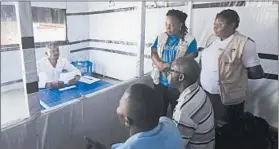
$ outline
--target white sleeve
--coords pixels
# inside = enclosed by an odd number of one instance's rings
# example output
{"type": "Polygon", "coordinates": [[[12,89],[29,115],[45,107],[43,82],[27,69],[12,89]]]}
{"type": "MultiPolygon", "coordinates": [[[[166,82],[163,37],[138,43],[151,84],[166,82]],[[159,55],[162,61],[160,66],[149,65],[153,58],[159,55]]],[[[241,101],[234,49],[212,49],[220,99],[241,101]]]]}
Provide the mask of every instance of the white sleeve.
{"type": "Polygon", "coordinates": [[[45,73],[41,72],[39,74],[38,72],[39,82],[39,88],[45,88],[45,86],[47,82],[46,79],[47,81],[47,77],[45,73]]]}
{"type": "Polygon", "coordinates": [[[47,77],[45,73],[41,71],[41,66],[39,61],[37,64],[37,70],[39,81],[38,82],[39,88],[45,88],[45,86],[47,82],[47,77]]]}
{"type": "Polygon", "coordinates": [[[60,76],[59,81],[64,81],[62,82],[67,83],[77,75],[81,76],[81,72],[75,67],[66,59],[63,59],[63,69],[65,69],[69,72],[63,73],[61,73],[60,76]]]}
{"type": "Polygon", "coordinates": [[[247,68],[256,66],[260,65],[260,58],[258,56],[256,48],[256,44],[253,41],[249,40],[248,40],[244,46],[244,48],[242,60],[243,65],[247,68]]]}
{"type": "Polygon", "coordinates": [[[71,73],[75,76],[76,75],[80,75],[81,77],[81,72],[78,70],[80,69],[78,69],[71,64],[67,59],[64,59],[64,69],[65,69],[69,72],[73,72],[71,73]]]}

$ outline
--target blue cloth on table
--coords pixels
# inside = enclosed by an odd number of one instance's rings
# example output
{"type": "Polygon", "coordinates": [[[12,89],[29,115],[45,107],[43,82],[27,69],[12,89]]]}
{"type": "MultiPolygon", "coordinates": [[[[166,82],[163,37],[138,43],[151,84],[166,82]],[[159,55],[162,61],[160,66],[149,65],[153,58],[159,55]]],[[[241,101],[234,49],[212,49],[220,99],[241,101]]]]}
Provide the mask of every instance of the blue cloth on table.
{"type": "MultiPolygon", "coordinates": [[[[62,103],[64,103],[70,101],[74,99],[80,98],[80,97],[97,91],[112,85],[110,83],[100,80],[91,84],[87,84],[82,82],[79,82],[77,83],[75,88],[67,89],[69,90],[60,91],[57,89],[40,89],[39,92],[40,100],[48,106],[51,107],[56,106],[62,103]]],[[[69,86],[70,85],[65,85],[65,87],[69,86]]]]}

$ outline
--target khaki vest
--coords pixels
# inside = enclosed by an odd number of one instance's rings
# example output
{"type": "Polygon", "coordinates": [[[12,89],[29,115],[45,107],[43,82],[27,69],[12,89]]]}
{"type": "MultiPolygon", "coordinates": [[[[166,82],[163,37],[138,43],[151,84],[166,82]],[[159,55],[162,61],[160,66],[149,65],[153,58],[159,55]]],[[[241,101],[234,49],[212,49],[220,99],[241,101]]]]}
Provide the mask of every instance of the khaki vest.
{"type": "MultiPolygon", "coordinates": [[[[226,49],[222,49],[222,52],[223,51],[219,57],[218,64],[219,72],[219,76],[220,94],[222,102],[225,105],[231,105],[238,104],[244,101],[248,98],[248,73],[245,67],[242,62],[242,59],[244,47],[245,44],[249,38],[243,35],[238,32],[237,31],[234,35],[234,36],[227,46],[226,49]]],[[[206,44],[206,47],[210,46],[217,38],[215,35],[211,35],[208,40],[206,44]]]]}
{"type": "MultiPolygon", "coordinates": [[[[178,47],[176,55],[176,59],[177,58],[184,56],[186,51],[187,51],[188,47],[194,38],[193,36],[186,34],[183,41],[181,38],[178,44],[178,47]]],[[[158,45],[157,52],[159,56],[160,60],[162,57],[162,53],[165,45],[168,39],[168,35],[165,33],[163,33],[158,36],[158,45]]],[[[151,76],[153,80],[153,83],[157,85],[159,84],[160,75],[160,71],[159,70],[154,63],[153,65],[152,63],[153,67],[153,68],[151,72],[151,76]]]]}

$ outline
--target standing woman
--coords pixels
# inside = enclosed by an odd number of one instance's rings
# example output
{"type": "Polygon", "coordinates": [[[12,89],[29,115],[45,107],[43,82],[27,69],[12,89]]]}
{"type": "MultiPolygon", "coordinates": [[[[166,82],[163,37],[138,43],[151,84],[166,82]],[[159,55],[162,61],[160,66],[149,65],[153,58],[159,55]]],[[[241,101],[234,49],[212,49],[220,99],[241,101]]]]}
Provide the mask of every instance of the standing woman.
{"type": "Polygon", "coordinates": [[[226,122],[233,122],[243,114],[244,110],[244,102],[248,97],[248,79],[261,79],[264,75],[256,49],[256,44],[252,39],[236,31],[239,25],[240,19],[236,11],[228,9],[222,11],[216,15],[214,26],[215,35],[212,35],[208,38],[205,49],[202,50],[201,55],[201,71],[200,82],[202,86],[207,93],[212,103],[214,110],[216,120],[220,120],[226,122]]]}
{"type": "Polygon", "coordinates": [[[194,37],[188,34],[188,30],[185,24],[186,18],[187,18],[187,14],[181,11],[177,10],[169,10],[166,15],[166,32],[159,35],[157,37],[151,48],[151,55],[153,63],[153,69],[151,73],[151,77],[153,78],[155,89],[158,94],[162,96],[164,103],[163,111],[162,115],[165,116],[167,115],[167,110],[170,103],[173,111],[176,104],[180,94],[178,90],[169,84],[166,77],[163,72],[167,68],[168,68],[175,59],[182,56],[187,56],[195,58],[197,55],[197,43],[194,37]]]}

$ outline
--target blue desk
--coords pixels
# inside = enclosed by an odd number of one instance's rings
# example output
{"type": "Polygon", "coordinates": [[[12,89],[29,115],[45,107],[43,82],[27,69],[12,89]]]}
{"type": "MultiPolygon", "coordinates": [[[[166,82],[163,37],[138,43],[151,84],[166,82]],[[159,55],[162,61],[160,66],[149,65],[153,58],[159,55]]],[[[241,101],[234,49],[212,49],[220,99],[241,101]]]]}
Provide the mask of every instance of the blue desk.
{"type": "MultiPolygon", "coordinates": [[[[77,83],[75,88],[67,89],[69,90],[60,91],[57,89],[40,89],[39,92],[40,99],[45,105],[49,107],[53,107],[66,102],[70,101],[74,99],[80,98],[80,97],[97,91],[105,88],[112,85],[112,84],[109,83],[101,80],[98,81],[91,84],[85,84],[87,83],[79,82],[77,83]]],[[[48,108],[41,104],[41,110],[43,110],[46,108],[48,108]]]]}

